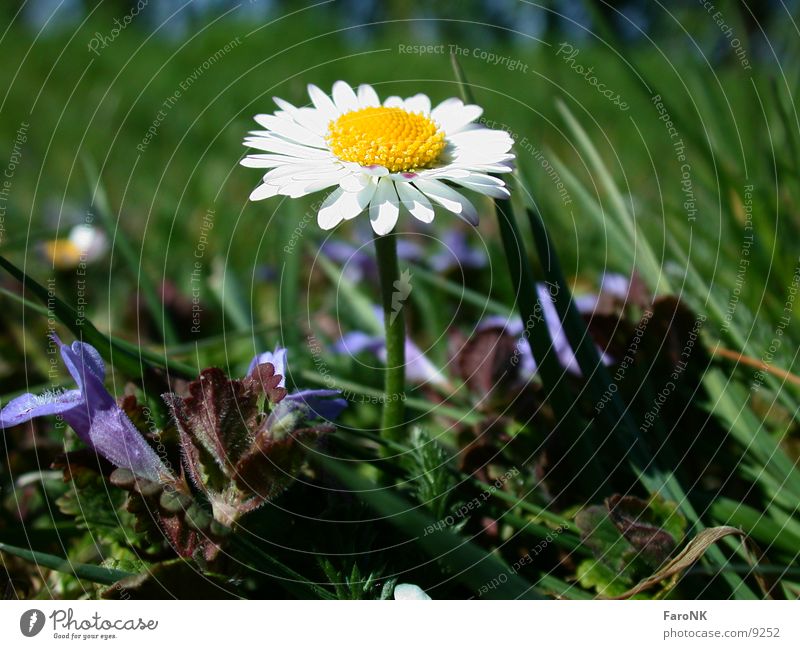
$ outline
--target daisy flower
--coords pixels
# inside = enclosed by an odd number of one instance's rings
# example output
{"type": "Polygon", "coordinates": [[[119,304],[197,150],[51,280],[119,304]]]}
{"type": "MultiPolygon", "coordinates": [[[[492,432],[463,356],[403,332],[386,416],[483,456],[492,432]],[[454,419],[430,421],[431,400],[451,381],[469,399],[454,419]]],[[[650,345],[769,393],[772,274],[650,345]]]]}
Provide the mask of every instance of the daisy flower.
{"type": "Polygon", "coordinates": [[[327,230],[368,210],[373,230],[379,235],[387,234],[396,226],[401,207],[426,224],[434,219],[433,203],[475,225],[479,222],[476,207],[458,190],[462,188],[497,198],[507,198],[509,194],[504,182],[489,174],[511,172],[513,139],[506,131],[487,128],[475,122],[483,111],[478,106],[451,97],[432,108],[430,99],[422,93],[405,99],[392,95],[381,102],[371,85],[360,85],[355,92],[345,81],[336,81],[330,97],[314,85],[307,86],[312,106],[297,107],[279,98],[273,98],[279,109],[274,114],[259,114],[254,119],[266,130],[252,131],[244,141],[245,146],[265,152],[247,155],[241,162],[243,166],[268,169],[260,185],[249,195],[252,201],[279,195],[295,198],[334,187],[318,211],[318,225],[327,230]]]}
{"type": "Polygon", "coordinates": [[[40,249],[43,257],[58,270],[68,270],[76,268],[81,264],[95,263],[107,253],[109,246],[108,238],[102,230],[87,224],[79,224],[72,228],[67,238],[57,239],[41,242],[40,249]]]}

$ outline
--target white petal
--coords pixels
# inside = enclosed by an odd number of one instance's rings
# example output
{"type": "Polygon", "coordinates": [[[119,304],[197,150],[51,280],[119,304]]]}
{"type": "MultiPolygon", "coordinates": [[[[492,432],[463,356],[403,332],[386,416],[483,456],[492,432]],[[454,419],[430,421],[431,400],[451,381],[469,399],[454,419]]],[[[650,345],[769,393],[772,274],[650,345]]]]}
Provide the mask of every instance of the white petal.
{"type": "Polygon", "coordinates": [[[402,583],[395,586],[394,592],[393,596],[395,600],[429,600],[431,599],[418,585],[402,583]]]}
{"type": "Polygon", "coordinates": [[[91,263],[104,255],[108,248],[108,240],[104,231],[87,224],[78,224],[71,229],[68,239],[73,243],[80,252],[81,261],[85,261],[91,263]]]}
{"type": "Polygon", "coordinates": [[[453,134],[447,136],[447,142],[459,148],[467,148],[480,150],[484,150],[488,148],[497,149],[502,149],[502,152],[507,152],[513,145],[513,139],[509,134],[504,131],[487,129],[472,129],[453,134]]]}
{"type": "Polygon", "coordinates": [[[378,179],[372,178],[367,178],[368,182],[363,189],[355,194],[356,205],[360,206],[359,212],[352,212],[345,216],[346,219],[350,219],[356,216],[368,207],[374,196],[377,190],[378,179]]]}
{"type": "Polygon", "coordinates": [[[283,165],[302,164],[308,164],[309,160],[294,157],[276,154],[252,154],[247,156],[240,161],[240,165],[251,168],[269,168],[278,167],[283,165]]]}
{"type": "Polygon", "coordinates": [[[376,164],[366,166],[362,166],[360,169],[361,172],[367,175],[379,177],[385,176],[389,175],[389,171],[386,167],[376,164]]]}
{"type": "Polygon", "coordinates": [[[297,180],[313,180],[331,176],[337,176],[341,179],[345,176],[350,175],[350,172],[342,167],[334,164],[327,166],[319,166],[307,165],[304,167],[298,167],[296,172],[292,177],[297,180]]]}
{"type": "Polygon", "coordinates": [[[514,171],[514,166],[509,164],[498,163],[496,164],[474,164],[468,165],[469,169],[489,173],[508,173],[514,171]]]}
{"type": "Polygon", "coordinates": [[[328,117],[326,114],[314,108],[308,107],[302,107],[298,109],[298,112],[293,116],[297,123],[311,131],[323,137],[327,135],[328,130],[330,123],[333,118],[328,117]]]}
{"type": "Polygon", "coordinates": [[[353,218],[365,210],[375,191],[375,183],[372,183],[360,192],[347,192],[340,188],[331,193],[322,204],[318,214],[318,223],[320,227],[326,230],[333,228],[343,220],[353,218]]]}
{"type": "Polygon", "coordinates": [[[444,207],[446,209],[458,215],[472,225],[477,225],[479,221],[477,211],[473,204],[465,197],[440,181],[433,179],[427,179],[421,178],[414,181],[414,185],[427,196],[444,207]]]}
{"type": "Polygon", "coordinates": [[[329,120],[335,119],[339,116],[339,112],[336,106],[329,96],[319,88],[312,84],[308,84],[308,90],[309,96],[314,106],[329,120]]]}
{"type": "Polygon", "coordinates": [[[325,148],[326,144],[324,138],[289,119],[283,119],[273,115],[263,114],[255,115],[255,120],[262,126],[283,137],[304,145],[321,148],[325,148]]]}
{"type": "Polygon", "coordinates": [[[487,185],[505,186],[505,182],[501,179],[487,174],[472,172],[467,179],[469,182],[487,185]]]}
{"type": "Polygon", "coordinates": [[[461,99],[452,97],[443,101],[435,107],[432,110],[430,115],[432,119],[440,125],[445,120],[446,116],[463,108],[463,103],[461,99]]]}
{"type": "Polygon", "coordinates": [[[309,180],[298,180],[283,186],[279,193],[285,195],[295,198],[316,192],[338,184],[341,177],[341,173],[309,180]]]}
{"type": "Polygon", "coordinates": [[[511,153],[503,153],[490,156],[482,155],[480,151],[466,150],[455,150],[451,157],[450,166],[468,168],[472,164],[478,165],[507,163],[513,161],[516,156],[511,153]]]}
{"type": "Polygon", "coordinates": [[[317,217],[319,227],[325,230],[331,229],[340,223],[344,218],[339,202],[346,193],[340,188],[335,190],[329,195],[325,199],[320,208],[317,217]]]}
{"type": "Polygon", "coordinates": [[[389,178],[384,177],[379,180],[375,194],[370,204],[370,218],[373,229],[377,235],[384,235],[389,233],[393,229],[397,222],[399,213],[399,205],[397,193],[395,189],[394,184],[389,178]]]}
{"type": "Polygon", "coordinates": [[[504,199],[510,197],[510,191],[504,186],[492,185],[473,182],[468,179],[455,179],[453,182],[473,191],[495,198],[504,199]]]}
{"type": "MultiPolygon", "coordinates": [[[[482,194],[495,198],[508,198],[510,193],[502,180],[486,174],[472,172],[466,169],[457,169],[445,167],[436,174],[431,174],[431,177],[449,180],[454,183],[482,194]]],[[[430,177],[425,174],[424,177],[430,177]]]]}
{"type": "Polygon", "coordinates": [[[359,104],[361,108],[380,106],[380,101],[376,92],[371,85],[365,84],[361,84],[358,88],[358,96],[359,104]]]}
{"type": "Polygon", "coordinates": [[[404,102],[402,98],[398,96],[390,96],[386,98],[383,104],[386,107],[397,107],[404,108],[404,102]]]}
{"type": "Polygon", "coordinates": [[[356,95],[348,83],[340,80],[334,83],[332,94],[333,100],[340,113],[344,113],[356,110],[360,107],[356,95]]]}
{"type": "MultiPolygon", "coordinates": [[[[483,109],[476,105],[471,104],[469,105],[452,105],[439,111],[434,119],[445,132],[448,136],[454,134],[458,133],[465,129],[481,116],[483,109]]],[[[469,130],[464,132],[470,132],[469,130]]]]}
{"type": "Polygon", "coordinates": [[[429,200],[417,189],[411,183],[403,182],[395,185],[396,190],[403,205],[411,214],[419,220],[425,223],[429,223],[433,221],[434,217],[434,211],[429,200]]]}
{"type": "Polygon", "coordinates": [[[270,152],[283,154],[303,158],[319,159],[330,158],[332,154],[327,150],[296,144],[273,135],[262,137],[249,137],[244,140],[245,146],[259,149],[270,152]]]}
{"type": "Polygon", "coordinates": [[[464,178],[468,177],[473,173],[468,169],[463,167],[451,165],[448,165],[444,167],[422,170],[417,174],[424,178],[436,178],[445,179],[464,178]]]}
{"type": "Polygon", "coordinates": [[[252,191],[249,197],[249,200],[254,201],[262,200],[277,195],[278,187],[272,186],[273,185],[262,184],[252,191]]]}
{"type": "Polygon", "coordinates": [[[406,99],[404,103],[404,106],[407,111],[417,113],[421,113],[425,115],[430,115],[431,107],[430,99],[425,95],[420,93],[406,99]]]}
{"type": "Polygon", "coordinates": [[[513,161],[516,157],[512,154],[501,154],[490,156],[481,156],[479,152],[471,152],[468,154],[454,156],[448,166],[454,168],[459,168],[466,169],[470,171],[493,172],[498,171],[495,169],[486,169],[487,166],[495,166],[499,165],[506,167],[505,172],[513,168],[513,161]]]}
{"type": "Polygon", "coordinates": [[[289,102],[278,97],[273,96],[273,100],[278,107],[282,110],[291,115],[294,115],[298,109],[298,108],[289,102]]]}
{"type": "Polygon", "coordinates": [[[366,166],[363,166],[355,162],[346,162],[340,161],[345,167],[349,169],[355,174],[361,174],[378,177],[389,175],[389,170],[385,167],[380,165],[374,164],[366,166]]]}
{"type": "Polygon", "coordinates": [[[340,181],[340,185],[345,191],[352,192],[357,192],[363,190],[371,181],[371,177],[360,173],[354,173],[350,172],[347,176],[343,177],[340,181]]]}
{"type": "Polygon", "coordinates": [[[314,166],[304,163],[302,164],[289,164],[276,167],[267,172],[263,177],[263,182],[270,184],[282,185],[292,179],[296,179],[303,174],[314,174],[317,176],[332,172],[332,168],[327,165],[314,166]]]}

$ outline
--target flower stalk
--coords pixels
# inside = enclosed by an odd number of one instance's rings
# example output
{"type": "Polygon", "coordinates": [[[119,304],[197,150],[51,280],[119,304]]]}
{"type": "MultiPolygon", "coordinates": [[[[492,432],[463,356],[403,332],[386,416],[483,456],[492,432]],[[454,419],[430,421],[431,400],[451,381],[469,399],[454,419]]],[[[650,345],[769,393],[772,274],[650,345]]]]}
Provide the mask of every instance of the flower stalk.
{"type": "Polygon", "coordinates": [[[398,290],[400,279],[396,235],[376,235],[374,239],[381,291],[386,341],[385,390],[382,417],[382,431],[385,436],[395,439],[400,438],[404,421],[404,402],[403,395],[405,383],[405,322],[402,312],[402,303],[395,300],[395,295],[398,290]]]}

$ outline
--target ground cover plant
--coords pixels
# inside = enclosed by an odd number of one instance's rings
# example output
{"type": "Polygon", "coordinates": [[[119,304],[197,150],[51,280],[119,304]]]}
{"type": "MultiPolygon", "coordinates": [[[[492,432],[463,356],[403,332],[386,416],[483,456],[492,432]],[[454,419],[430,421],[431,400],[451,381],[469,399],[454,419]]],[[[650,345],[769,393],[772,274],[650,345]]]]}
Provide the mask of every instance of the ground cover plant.
{"type": "Polygon", "coordinates": [[[4,439],[0,478],[0,592],[5,598],[656,599],[795,599],[800,591],[800,470],[798,466],[798,208],[797,30],[787,7],[721,2],[714,13],[694,4],[466,2],[226,5],[164,10],[126,2],[104,2],[69,13],[35,12],[24,2],[1,8],[4,50],[0,166],[0,422],[4,439]]]}

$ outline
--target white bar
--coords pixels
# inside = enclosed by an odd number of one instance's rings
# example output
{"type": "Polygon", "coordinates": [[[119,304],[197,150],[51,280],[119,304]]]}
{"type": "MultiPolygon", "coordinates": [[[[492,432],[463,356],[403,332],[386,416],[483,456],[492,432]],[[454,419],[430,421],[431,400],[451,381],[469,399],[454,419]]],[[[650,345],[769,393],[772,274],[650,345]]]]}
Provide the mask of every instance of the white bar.
{"type": "Polygon", "coordinates": [[[691,601],[583,601],[498,601],[494,602],[402,601],[371,602],[203,601],[94,602],[10,601],[0,604],[0,635],[3,647],[36,647],[102,644],[119,648],[154,649],[158,647],[194,646],[233,649],[240,647],[298,647],[393,649],[474,648],[616,647],[685,646],[712,647],[800,647],[798,602],[691,601]],[[95,613],[102,620],[152,620],[158,624],[153,630],[80,630],[74,626],[83,621],[93,625],[95,613]],[[35,637],[26,638],[20,630],[20,618],[33,608],[45,615],[44,627],[35,637]],[[669,632],[747,632],[749,637],[687,637],[663,638],[669,632]],[[706,620],[665,619],[665,613],[688,614],[694,611],[706,620]],[[73,627],[64,629],[65,617],[72,610],[73,627]],[[85,641],[84,635],[98,635],[85,641]],[[116,637],[103,640],[102,634],[116,637]]]}

